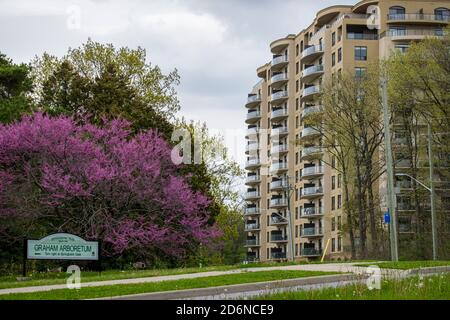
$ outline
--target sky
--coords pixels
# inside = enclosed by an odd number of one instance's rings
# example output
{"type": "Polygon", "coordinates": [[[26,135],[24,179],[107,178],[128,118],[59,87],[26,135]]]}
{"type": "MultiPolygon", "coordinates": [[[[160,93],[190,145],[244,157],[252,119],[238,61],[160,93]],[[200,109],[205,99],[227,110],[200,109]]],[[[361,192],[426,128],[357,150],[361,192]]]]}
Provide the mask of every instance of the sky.
{"type": "Polygon", "coordinates": [[[354,4],[357,0],[315,0],[151,0],[71,0],[0,0],[0,50],[16,62],[28,62],[35,56],[46,52],[62,57],[70,47],[78,47],[89,38],[95,41],[133,48],[140,46],[147,50],[147,58],[152,64],[159,65],[166,74],[176,68],[181,76],[181,84],[176,88],[181,104],[180,116],[196,121],[206,122],[211,132],[223,135],[231,157],[242,165],[245,161],[245,104],[247,95],[258,81],[255,69],[271,60],[269,45],[272,41],[292,33],[298,33],[312,22],[316,12],[328,6],[339,4],[354,4]]]}

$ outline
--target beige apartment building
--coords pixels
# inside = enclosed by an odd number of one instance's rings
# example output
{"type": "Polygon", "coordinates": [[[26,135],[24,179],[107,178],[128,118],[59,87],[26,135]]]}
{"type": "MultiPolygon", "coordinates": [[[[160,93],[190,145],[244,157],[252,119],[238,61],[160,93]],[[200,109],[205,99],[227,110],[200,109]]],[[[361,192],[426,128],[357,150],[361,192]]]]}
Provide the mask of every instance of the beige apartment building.
{"type": "Polygon", "coordinates": [[[245,167],[248,172],[246,182],[247,186],[245,220],[247,260],[273,261],[288,259],[293,254],[296,260],[321,258],[325,250],[326,259],[344,259],[350,257],[349,240],[340,230],[345,221],[342,211],[343,199],[340,173],[333,168],[334,159],[321,148],[319,131],[304,125],[304,121],[308,116],[322,112],[319,96],[322,80],[342,72],[364,73],[369,62],[387,57],[394,50],[406,51],[411,41],[418,41],[428,36],[442,36],[444,27],[450,22],[450,0],[433,1],[397,0],[373,1],[365,0],[353,5],[339,5],[326,8],[318,12],[313,22],[298,34],[291,34],[270,44],[270,50],[274,57],[271,61],[257,68],[257,77],[261,79],[248,96],[246,107],[248,111],[245,122],[248,126],[246,137],[248,141],[246,152],[248,159],[245,167]],[[370,13],[377,13],[378,19],[370,19],[370,13]],[[288,185],[293,189],[287,193],[288,185]]]}

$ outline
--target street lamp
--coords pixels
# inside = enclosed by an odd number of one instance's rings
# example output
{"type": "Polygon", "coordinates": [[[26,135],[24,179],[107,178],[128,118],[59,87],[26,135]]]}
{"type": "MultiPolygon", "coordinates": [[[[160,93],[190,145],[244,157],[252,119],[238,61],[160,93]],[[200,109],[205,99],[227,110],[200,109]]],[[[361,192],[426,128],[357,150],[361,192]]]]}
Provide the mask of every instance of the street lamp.
{"type": "Polygon", "coordinates": [[[413,180],[420,185],[430,192],[431,209],[432,231],[433,253],[433,260],[437,260],[437,240],[436,221],[435,202],[435,198],[434,185],[432,182],[432,187],[429,187],[422,182],[410,175],[405,173],[397,173],[396,176],[405,176],[413,180]]]}

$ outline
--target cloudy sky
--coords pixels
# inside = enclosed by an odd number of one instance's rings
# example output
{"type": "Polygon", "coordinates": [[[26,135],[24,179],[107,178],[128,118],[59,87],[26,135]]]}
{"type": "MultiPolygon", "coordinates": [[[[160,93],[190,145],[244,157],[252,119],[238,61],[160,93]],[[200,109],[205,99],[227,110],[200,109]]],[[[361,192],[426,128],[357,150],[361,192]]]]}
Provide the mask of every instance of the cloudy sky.
{"type": "Polygon", "coordinates": [[[297,33],[310,24],[316,12],[324,7],[337,4],[352,4],[357,1],[327,0],[166,0],[86,0],[82,1],[42,0],[0,0],[0,51],[6,54],[16,62],[28,62],[36,55],[48,52],[58,56],[64,55],[69,47],[77,47],[90,37],[95,41],[112,43],[116,46],[142,47],[146,49],[149,61],[162,67],[166,73],[177,67],[181,76],[181,84],[178,91],[182,106],[181,114],[187,118],[206,122],[213,132],[219,131],[224,135],[231,155],[242,164],[244,160],[244,124],[246,95],[258,80],[255,71],[257,67],[269,61],[271,56],[268,47],[271,41],[291,33],[297,33]]]}

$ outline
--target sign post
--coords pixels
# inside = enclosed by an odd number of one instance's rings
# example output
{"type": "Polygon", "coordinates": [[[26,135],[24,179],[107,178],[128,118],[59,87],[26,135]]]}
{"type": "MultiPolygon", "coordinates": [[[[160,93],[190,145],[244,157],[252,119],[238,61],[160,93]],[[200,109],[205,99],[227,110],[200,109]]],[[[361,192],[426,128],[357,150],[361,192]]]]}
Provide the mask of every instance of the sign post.
{"type": "Polygon", "coordinates": [[[59,233],[47,236],[39,240],[24,239],[24,251],[23,272],[23,276],[26,277],[26,260],[61,260],[84,261],[97,261],[100,263],[100,241],[87,241],[76,235],[65,233],[59,233]]]}

